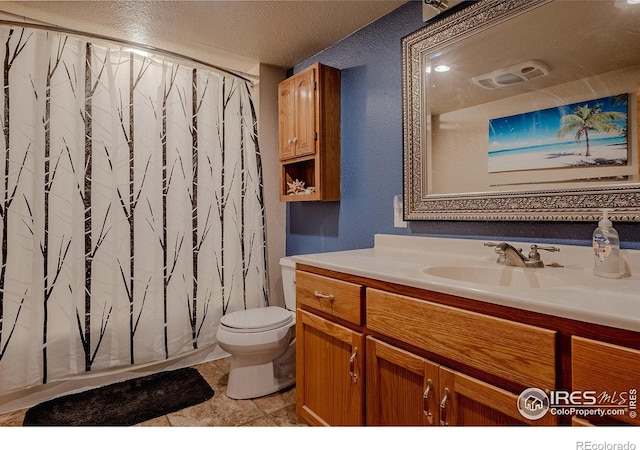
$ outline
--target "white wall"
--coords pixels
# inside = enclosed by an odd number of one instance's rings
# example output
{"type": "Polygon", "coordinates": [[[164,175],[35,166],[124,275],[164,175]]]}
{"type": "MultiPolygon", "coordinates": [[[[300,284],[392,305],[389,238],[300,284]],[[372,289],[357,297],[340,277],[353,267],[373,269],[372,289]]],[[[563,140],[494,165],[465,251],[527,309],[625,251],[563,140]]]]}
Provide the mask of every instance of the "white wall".
{"type": "Polygon", "coordinates": [[[273,306],[284,306],[284,301],[281,272],[279,262],[280,258],[285,256],[286,220],[286,204],[279,201],[279,164],[278,141],[278,101],[277,86],[286,76],[286,71],[281,68],[264,64],[259,64],[259,81],[257,85],[256,94],[258,114],[258,122],[259,144],[263,162],[265,203],[266,213],[268,278],[270,303],[273,306]]]}

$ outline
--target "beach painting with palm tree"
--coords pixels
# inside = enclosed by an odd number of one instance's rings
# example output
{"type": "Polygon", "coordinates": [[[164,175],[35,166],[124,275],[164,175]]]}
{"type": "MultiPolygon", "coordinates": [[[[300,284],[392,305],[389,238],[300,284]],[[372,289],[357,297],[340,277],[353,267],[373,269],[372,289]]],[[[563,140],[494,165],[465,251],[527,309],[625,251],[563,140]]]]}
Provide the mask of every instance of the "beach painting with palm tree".
{"type": "Polygon", "coordinates": [[[628,93],[602,98],[490,120],[489,129],[488,173],[513,171],[596,166],[628,165],[628,93]]]}

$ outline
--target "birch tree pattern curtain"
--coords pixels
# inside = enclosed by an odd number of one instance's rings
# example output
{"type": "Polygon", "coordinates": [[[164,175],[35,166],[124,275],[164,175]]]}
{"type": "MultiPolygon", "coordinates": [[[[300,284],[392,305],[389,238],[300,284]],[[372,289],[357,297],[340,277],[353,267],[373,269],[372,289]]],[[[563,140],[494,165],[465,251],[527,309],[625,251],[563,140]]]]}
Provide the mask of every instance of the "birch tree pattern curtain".
{"type": "Polygon", "coordinates": [[[3,140],[0,144],[0,170],[4,176],[0,191],[0,223],[2,244],[0,275],[0,394],[87,372],[163,360],[213,344],[221,315],[238,309],[267,306],[264,207],[256,118],[249,82],[213,71],[149,57],[47,30],[1,26],[3,70],[2,113],[3,140]]]}

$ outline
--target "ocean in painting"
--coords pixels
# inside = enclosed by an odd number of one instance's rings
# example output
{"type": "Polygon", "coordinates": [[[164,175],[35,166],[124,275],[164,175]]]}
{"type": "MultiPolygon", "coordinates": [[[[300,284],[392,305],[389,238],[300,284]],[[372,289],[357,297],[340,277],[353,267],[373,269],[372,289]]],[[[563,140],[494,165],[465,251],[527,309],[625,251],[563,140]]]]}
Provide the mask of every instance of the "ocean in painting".
{"type": "Polygon", "coordinates": [[[575,141],[535,146],[528,146],[519,148],[500,150],[489,152],[489,173],[523,170],[594,166],[615,165],[627,165],[627,141],[625,137],[617,136],[608,138],[601,138],[590,141],[590,156],[586,157],[586,145],[584,141],[579,142],[575,141]]]}
{"type": "MultiPolygon", "coordinates": [[[[497,150],[489,152],[489,157],[496,157],[502,155],[521,153],[543,153],[551,158],[569,152],[573,154],[580,153],[584,154],[586,150],[586,145],[584,140],[578,142],[574,141],[528,146],[518,148],[497,150]]],[[[627,141],[624,136],[615,136],[613,137],[600,138],[590,140],[590,145],[592,148],[596,146],[618,146],[623,145],[626,149],[627,141]]]]}

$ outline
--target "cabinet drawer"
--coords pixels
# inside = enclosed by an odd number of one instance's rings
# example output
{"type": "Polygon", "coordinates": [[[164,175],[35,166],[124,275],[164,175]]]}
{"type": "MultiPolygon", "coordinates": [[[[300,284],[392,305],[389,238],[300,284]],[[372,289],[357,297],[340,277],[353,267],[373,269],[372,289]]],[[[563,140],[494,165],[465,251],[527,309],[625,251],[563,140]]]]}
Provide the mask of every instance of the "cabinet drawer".
{"type": "Polygon", "coordinates": [[[338,280],[331,278],[301,271],[296,271],[296,301],[298,306],[304,305],[358,325],[362,324],[362,299],[363,287],[360,285],[338,280]]]}
{"type": "Polygon", "coordinates": [[[532,326],[413,298],[367,288],[366,327],[391,337],[410,343],[417,347],[525,386],[543,389],[555,388],[556,332],[532,326]]]}
{"type": "Polygon", "coordinates": [[[572,391],[595,391],[599,405],[621,406],[629,408],[628,413],[614,418],[635,425],[640,425],[640,420],[636,415],[640,410],[638,403],[638,390],[640,390],[640,351],[633,349],[573,336],[572,341],[572,391]]]}

